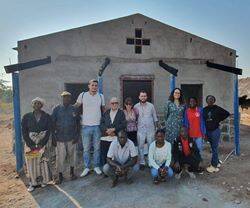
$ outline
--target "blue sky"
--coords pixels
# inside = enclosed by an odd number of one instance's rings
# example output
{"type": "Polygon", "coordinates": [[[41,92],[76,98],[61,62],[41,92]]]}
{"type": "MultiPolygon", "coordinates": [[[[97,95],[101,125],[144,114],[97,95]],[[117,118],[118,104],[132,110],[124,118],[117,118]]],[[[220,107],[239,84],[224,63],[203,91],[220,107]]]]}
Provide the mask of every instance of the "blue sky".
{"type": "Polygon", "coordinates": [[[250,76],[250,0],[208,0],[204,1],[196,0],[109,0],[93,0],[89,1],[85,0],[45,0],[41,1],[37,0],[1,0],[0,27],[0,60],[1,78],[10,80],[10,76],[5,74],[3,67],[11,62],[13,64],[17,62],[17,52],[11,49],[17,45],[17,41],[50,33],[82,26],[98,22],[112,19],[137,13],[140,13],[186,31],[213,41],[237,50],[238,57],[237,66],[243,68],[243,77],[250,76]]]}

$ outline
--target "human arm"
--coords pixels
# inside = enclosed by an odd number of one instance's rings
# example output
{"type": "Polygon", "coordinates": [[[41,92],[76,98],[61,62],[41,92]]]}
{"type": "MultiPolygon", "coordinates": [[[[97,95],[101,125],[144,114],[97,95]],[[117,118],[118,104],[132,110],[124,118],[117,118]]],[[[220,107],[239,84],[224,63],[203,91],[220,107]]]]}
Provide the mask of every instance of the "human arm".
{"type": "Polygon", "coordinates": [[[152,142],[150,145],[149,149],[148,158],[149,166],[154,168],[158,170],[160,166],[155,162],[153,155],[154,155],[155,147],[155,142],[152,142]]]}
{"type": "Polygon", "coordinates": [[[152,104],[152,114],[154,122],[155,128],[158,128],[159,127],[158,120],[155,108],[152,104]]]}
{"type": "Polygon", "coordinates": [[[218,111],[218,122],[220,122],[224,120],[228,117],[229,117],[230,113],[224,109],[218,106],[217,105],[218,111]]]}
{"type": "Polygon", "coordinates": [[[25,143],[30,149],[34,149],[36,146],[35,142],[32,141],[29,136],[28,121],[28,114],[27,114],[25,115],[24,115],[21,122],[22,132],[23,138],[25,142],[25,143]]]}
{"type": "Polygon", "coordinates": [[[46,145],[50,137],[52,130],[52,122],[51,117],[47,114],[45,114],[46,118],[45,123],[46,121],[47,126],[46,131],[44,138],[40,140],[40,142],[36,145],[39,145],[37,146],[41,148],[44,147],[46,145]]]}
{"type": "Polygon", "coordinates": [[[124,130],[126,129],[127,123],[124,112],[121,110],[117,111],[119,112],[119,116],[118,123],[115,125],[114,132],[117,134],[119,131],[124,130]]]}

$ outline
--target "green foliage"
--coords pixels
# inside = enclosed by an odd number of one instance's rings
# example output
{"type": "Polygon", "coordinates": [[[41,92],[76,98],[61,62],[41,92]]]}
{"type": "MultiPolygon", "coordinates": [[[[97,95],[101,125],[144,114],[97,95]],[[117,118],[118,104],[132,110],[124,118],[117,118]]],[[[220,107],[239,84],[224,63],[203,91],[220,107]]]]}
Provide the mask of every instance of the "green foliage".
{"type": "Polygon", "coordinates": [[[13,95],[11,87],[6,85],[7,81],[6,81],[2,79],[0,79],[0,101],[6,103],[11,103],[12,101],[12,96],[13,98],[12,93],[13,95]]]}

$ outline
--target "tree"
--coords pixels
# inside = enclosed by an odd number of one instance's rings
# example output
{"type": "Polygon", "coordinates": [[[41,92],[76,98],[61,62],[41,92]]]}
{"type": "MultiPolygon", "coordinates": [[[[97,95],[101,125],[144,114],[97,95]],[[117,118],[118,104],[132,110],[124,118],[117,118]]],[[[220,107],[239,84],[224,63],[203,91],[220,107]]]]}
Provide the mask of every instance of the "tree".
{"type": "Polygon", "coordinates": [[[6,85],[7,82],[8,84],[8,81],[1,79],[0,80],[0,100],[3,102],[9,103],[12,102],[12,93],[13,95],[11,87],[6,85]]]}

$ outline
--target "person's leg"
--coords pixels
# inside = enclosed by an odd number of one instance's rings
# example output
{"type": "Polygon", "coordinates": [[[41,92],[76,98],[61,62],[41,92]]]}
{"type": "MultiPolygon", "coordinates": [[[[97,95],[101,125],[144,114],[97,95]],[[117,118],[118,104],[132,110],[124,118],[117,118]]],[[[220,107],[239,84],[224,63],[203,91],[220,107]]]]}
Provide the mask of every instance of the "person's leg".
{"type": "Polygon", "coordinates": [[[218,147],[220,139],[220,130],[219,128],[217,129],[216,130],[212,132],[211,144],[212,154],[212,158],[211,162],[212,166],[217,167],[218,163],[219,163],[218,154],[218,147]]]}
{"type": "Polygon", "coordinates": [[[144,150],[144,146],[146,137],[146,133],[142,131],[138,131],[137,133],[138,145],[139,153],[139,157],[140,165],[145,165],[144,150]]]}
{"type": "Polygon", "coordinates": [[[201,138],[194,138],[194,140],[198,149],[201,156],[202,156],[203,146],[204,146],[203,139],[204,138],[199,137],[201,138]]]}
{"type": "Polygon", "coordinates": [[[118,181],[118,177],[115,173],[114,167],[113,169],[109,164],[105,164],[103,167],[103,171],[105,175],[109,176],[112,180],[112,184],[111,187],[115,187],[117,185],[118,181]]]}
{"type": "Polygon", "coordinates": [[[90,159],[90,152],[91,138],[92,134],[91,129],[92,128],[88,126],[84,126],[82,130],[82,135],[83,151],[83,159],[85,167],[86,168],[90,169],[90,164],[91,166],[90,159]]]}
{"type": "Polygon", "coordinates": [[[174,173],[172,168],[170,167],[168,167],[167,170],[167,177],[171,178],[172,176],[173,178],[174,173]]]}
{"type": "Polygon", "coordinates": [[[62,174],[64,170],[64,164],[66,157],[66,150],[65,143],[63,142],[57,142],[56,151],[56,168],[57,166],[58,179],[57,183],[61,183],[63,179],[63,175],[62,174]]]}
{"type": "Polygon", "coordinates": [[[154,178],[158,177],[158,169],[156,169],[152,167],[151,170],[151,174],[152,178],[154,178]]]}
{"type": "Polygon", "coordinates": [[[158,184],[159,182],[159,176],[158,169],[156,169],[152,167],[151,170],[151,174],[153,181],[154,184],[158,184]]]}
{"type": "Polygon", "coordinates": [[[126,174],[126,176],[125,176],[129,184],[130,183],[133,181],[131,179],[134,174],[139,171],[139,166],[140,165],[136,164],[134,166],[129,168],[126,174]]]}
{"type": "Polygon", "coordinates": [[[106,162],[107,155],[111,142],[107,141],[102,141],[101,139],[100,144],[100,156],[101,154],[100,158],[100,162],[101,166],[103,166],[107,163],[106,162]]]}
{"type": "Polygon", "coordinates": [[[68,155],[70,166],[70,175],[72,180],[76,179],[75,172],[74,174],[74,169],[76,165],[76,159],[77,153],[76,155],[77,145],[72,143],[72,141],[71,141],[67,143],[67,149],[68,155]]]}
{"type": "Polygon", "coordinates": [[[94,126],[93,129],[93,138],[94,154],[94,167],[96,168],[100,166],[100,140],[101,134],[99,126],[94,126]]]}
{"type": "Polygon", "coordinates": [[[153,129],[148,129],[147,134],[147,138],[146,136],[148,147],[149,149],[150,144],[154,141],[155,137],[155,130],[153,129]]]}

